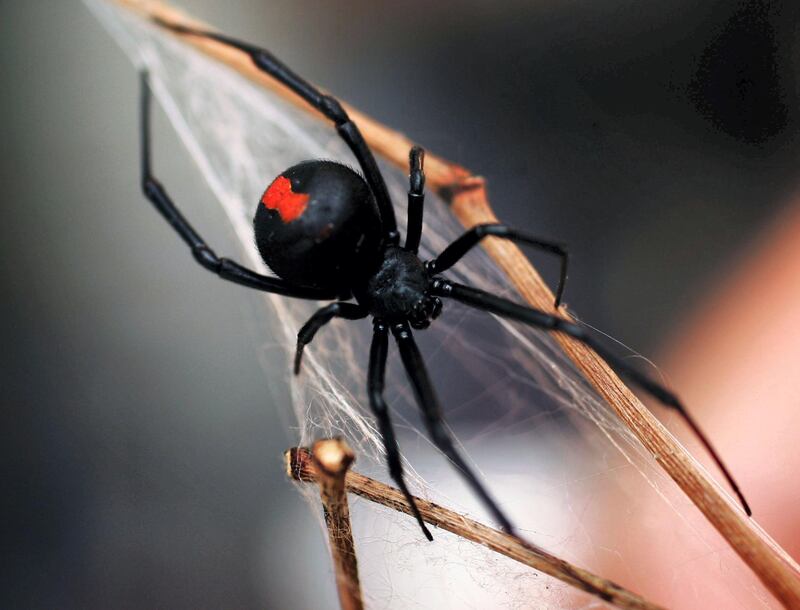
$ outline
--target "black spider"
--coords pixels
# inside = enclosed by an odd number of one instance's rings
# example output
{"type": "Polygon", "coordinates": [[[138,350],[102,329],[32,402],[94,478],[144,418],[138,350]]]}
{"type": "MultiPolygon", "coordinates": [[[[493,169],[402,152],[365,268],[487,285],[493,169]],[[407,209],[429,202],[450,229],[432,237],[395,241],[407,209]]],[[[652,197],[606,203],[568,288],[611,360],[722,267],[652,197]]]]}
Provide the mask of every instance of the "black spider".
{"type": "Polygon", "coordinates": [[[431,536],[404,481],[401,458],[383,393],[389,331],[393,334],[432,442],[449,458],[502,527],[510,533],[515,529],[456,449],[443,421],[439,402],[410,328],[424,329],[441,313],[443,297],[542,329],[564,333],[584,342],[639,386],[682,415],[712,455],[749,514],[750,510],[738,487],[703,434],[675,396],[607,350],[581,326],[561,318],[449,280],[440,276],[487,236],[502,237],[559,255],[562,267],[555,305],[560,302],[567,274],[567,252],[561,245],[541,240],[499,224],[478,225],[467,231],[434,259],[423,263],[417,254],[422,228],[424,195],[423,150],[415,146],[410,153],[410,189],[408,195],[408,227],[405,244],[401,247],[393,208],[386,185],[374,159],[359,130],[336,99],[317,90],[265,50],[214,32],[197,30],[156,20],[160,25],[181,34],[212,39],[247,53],[258,68],[284,84],[335,124],[337,132],[354,154],[365,176],[332,161],[306,161],[286,170],[270,184],[258,205],[254,220],[255,235],[262,258],[279,277],[263,276],[227,258],[218,257],[181,214],[150,170],[149,88],[146,75],[142,74],[141,123],[142,151],[142,186],[145,194],[190,248],[197,262],[226,280],[271,293],[313,300],[339,300],[318,310],[299,331],[294,373],[299,372],[303,350],[320,328],[336,317],[353,320],[373,316],[374,332],[369,356],[368,397],[385,445],[390,475],[405,495],[426,537],[431,536]]]}

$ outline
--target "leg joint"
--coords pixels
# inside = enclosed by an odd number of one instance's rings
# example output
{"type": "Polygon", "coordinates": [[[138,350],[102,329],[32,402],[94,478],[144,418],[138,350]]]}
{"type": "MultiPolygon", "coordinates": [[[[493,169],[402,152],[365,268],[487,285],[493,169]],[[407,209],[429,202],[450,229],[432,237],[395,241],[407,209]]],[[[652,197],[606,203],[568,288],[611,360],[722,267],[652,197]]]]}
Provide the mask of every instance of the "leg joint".
{"type": "Polygon", "coordinates": [[[383,415],[388,413],[388,406],[382,395],[383,388],[375,387],[371,387],[369,390],[369,398],[372,409],[376,415],[383,415]]]}
{"type": "Polygon", "coordinates": [[[151,176],[148,175],[144,177],[143,176],[141,185],[144,195],[152,201],[155,200],[160,200],[164,198],[165,192],[163,187],[160,182],[151,176]]]}
{"type": "Polygon", "coordinates": [[[337,99],[329,95],[323,95],[320,101],[320,110],[331,120],[335,122],[338,126],[349,122],[350,118],[337,99]]]}
{"type": "Polygon", "coordinates": [[[220,259],[211,248],[204,244],[200,244],[192,248],[192,252],[193,256],[198,263],[205,268],[216,273],[220,273],[225,266],[226,259],[220,259]]]}
{"type": "Polygon", "coordinates": [[[502,236],[508,233],[508,229],[503,225],[495,223],[489,223],[485,224],[481,224],[474,226],[472,230],[479,239],[489,235],[502,236]]]}
{"type": "Polygon", "coordinates": [[[411,338],[411,334],[406,324],[404,323],[399,323],[392,326],[392,332],[396,339],[396,340],[405,342],[411,338]]]}

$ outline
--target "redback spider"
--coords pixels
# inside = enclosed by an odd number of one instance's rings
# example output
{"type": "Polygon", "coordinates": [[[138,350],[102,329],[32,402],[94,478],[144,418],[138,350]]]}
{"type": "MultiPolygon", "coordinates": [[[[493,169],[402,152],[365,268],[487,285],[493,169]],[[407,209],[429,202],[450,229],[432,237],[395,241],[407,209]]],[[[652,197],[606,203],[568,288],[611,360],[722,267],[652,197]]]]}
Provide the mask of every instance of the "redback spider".
{"type": "Polygon", "coordinates": [[[320,329],[335,317],[354,320],[372,316],[374,328],[368,367],[368,397],[384,443],[390,475],[405,496],[427,539],[432,539],[405,482],[399,449],[383,393],[389,333],[393,335],[432,442],[454,465],[503,529],[512,534],[515,528],[457,450],[444,423],[436,393],[411,331],[425,328],[442,313],[442,299],[454,299],[466,305],[545,330],[564,333],[588,345],[626,377],[667,406],[679,412],[715,460],[749,515],[751,511],[735,482],[710,443],[675,395],[607,350],[595,337],[576,323],[449,280],[441,276],[486,236],[500,237],[557,255],[562,268],[555,301],[558,306],[566,283],[568,255],[564,247],[496,223],[472,227],[431,260],[422,261],[417,254],[422,232],[425,176],[423,170],[424,150],[415,146],[410,152],[410,186],[408,194],[408,226],[405,243],[401,245],[392,202],[378,166],[358,128],[335,98],[322,93],[265,50],[218,33],[199,30],[158,20],[159,25],[180,34],[214,40],[248,54],[255,66],[290,89],[335,124],[336,131],[354,154],[364,176],[341,164],[322,160],[305,161],[282,172],[266,189],[256,210],[254,224],[257,246],[265,262],[278,277],[263,276],[227,258],[218,257],[182,215],[151,171],[150,155],[149,88],[145,73],[141,79],[142,187],[146,196],[187,244],[199,264],[227,280],[259,290],[295,298],[335,301],[318,310],[299,331],[294,367],[299,374],[303,351],[320,329]]]}

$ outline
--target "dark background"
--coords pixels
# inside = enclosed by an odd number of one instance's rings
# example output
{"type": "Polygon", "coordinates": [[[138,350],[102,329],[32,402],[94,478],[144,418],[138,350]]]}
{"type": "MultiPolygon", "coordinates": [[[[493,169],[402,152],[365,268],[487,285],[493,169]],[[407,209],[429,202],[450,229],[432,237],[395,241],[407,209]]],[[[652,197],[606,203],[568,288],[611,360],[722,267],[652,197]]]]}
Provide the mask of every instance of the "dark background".
{"type": "MultiPolygon", "coordinates": [[[[327,567],[304,559],[323,556],[320,534],[302,501],[281,476],[278,456],[294,440],[280,388],[268,391],[252,338],[259,305],[255,295],[225,287],[200,270],[138,194],[135,72],[122,53],[79,2],[0,2],[2,238],[0,242],[3,430],[3,563],[0,585],[9,607],[331,607],[327,567]],[[308,587],[296,574],[306,569],[323,584],[308,587]]],[[[574,261],[566,300],[580,316],[644,354],[653,354],[712,285],[731,268],[797,185],[797,5],[790,2],[503,2],[335,3],[185,0],[181,6],[221,29],[269,47],[304,75],[437,152],[487,177],[495,210],[508,223],[570,243],[574,261]]],[[[158,142],[160,173],[180,198],[210,198],[210,193],[163,120],[158,142]]],[[[195,220],[221,252],[234,250],[220,214],[209,205],[208,217],[195,220]]]]}

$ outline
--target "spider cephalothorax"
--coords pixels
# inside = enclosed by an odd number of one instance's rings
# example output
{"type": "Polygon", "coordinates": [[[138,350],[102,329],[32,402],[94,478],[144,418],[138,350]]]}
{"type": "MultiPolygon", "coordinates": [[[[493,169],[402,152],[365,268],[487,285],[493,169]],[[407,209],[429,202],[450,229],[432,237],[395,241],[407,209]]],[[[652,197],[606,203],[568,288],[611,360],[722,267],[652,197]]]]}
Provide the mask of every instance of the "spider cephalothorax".
{"type": "Polygon", "coordinates": [[[422,149],[414,146],[410,155],[410,186],[408,196],[408,223],[405,243],[401,247],[392,202],[380,171],[359,130],[336,99],[322,93],[265,50],[223,35],[156,20],[159,24],[180,34],[210,39],[247,53],[257,67],[296,94],[331,121],[357,160],[364,177],[343,165],[329,161],[305,161],[286,170],[269,185],[258,205],[254,221],[256,240],[261,256],[278,277],[264,276],[216,254],[182,215],[150,170],[149,89],[144,74],[142,78],[142,184],[143,192],[187,244],[200,265],[226,279],[245,286],[291,297],[318,300],[342,299],[320,308],[299,331],[294,371],[299,373],[303,350],[319,330],[334,318],[357,319],[373,316],[373,335],[369,358],[367,395],[385,445],[390,475],[398,485],[427,538],[432,538],[404,481],[402,462],[389,411],[383,395],[389,331],[393,335],[432,442],[449,458],[502,527],[512,533],[513,526],[458,451],[445,424],[435,391],[410,328],[425,328],[442,310],[442,298],[454,299],[466,305],[539,328],[569,335],[591,347],[615,368],[666,405],[678,411],[708,449],[749,513],[746,501],[714,450],[676,396],[606,349],[594,336],[565,317],[527,307],[477,289],[456,283],[441,276],[484,238],[492,236],[528,245],[556,254],[561,259],[561,276],[555,299],[558,306],[566,278],[567,253],[561,246],[497,224],[475,225],[425,264],[417,256],[422,230],[425,180],[422,149]]]}
{"type": "Polygon", "coordinates": [[[407,321],[415,328],[420,329],[427,327],[432,319],[438,317],[442,307],[441,299],[429,293],[433,282],[424,265],[415,252],[396,246],[389,246],[383,249],[381,263],[374,273],[368,275],[365,283],[353,292],[358,302],[368,309],[370,314],[391,323],[407,321]]]}

